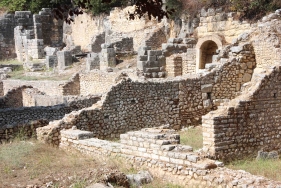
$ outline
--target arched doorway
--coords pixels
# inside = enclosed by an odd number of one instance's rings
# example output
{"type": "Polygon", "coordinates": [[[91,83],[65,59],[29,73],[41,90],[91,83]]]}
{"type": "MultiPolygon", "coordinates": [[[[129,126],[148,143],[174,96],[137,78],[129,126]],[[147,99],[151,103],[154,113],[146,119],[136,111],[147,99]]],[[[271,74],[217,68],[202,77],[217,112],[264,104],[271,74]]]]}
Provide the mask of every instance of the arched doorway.
{"type": "Polygon", "coordinates": [[[210,36],[204,37],[199,39],[197,44],[196,47],[196,72],[198,72],[200,68],[201,69],[205,69],[205,65],[208,63],[212,63],[214,55],[216,55],[216,51],[222,49],[222,40],[219,36],[215,35],[214,36],[210,36]]]}
{"type": "Polygon", "coordinates": [[[200,50],[200,58],[199,69],[205,69],[205,65],[208,63],[212,63],[213,61],[213,56],[216,55],[216,52],[218,48],[217,44],[213,41],[209,40],[209,41],[204,42],[201,47],[200,50]]]}

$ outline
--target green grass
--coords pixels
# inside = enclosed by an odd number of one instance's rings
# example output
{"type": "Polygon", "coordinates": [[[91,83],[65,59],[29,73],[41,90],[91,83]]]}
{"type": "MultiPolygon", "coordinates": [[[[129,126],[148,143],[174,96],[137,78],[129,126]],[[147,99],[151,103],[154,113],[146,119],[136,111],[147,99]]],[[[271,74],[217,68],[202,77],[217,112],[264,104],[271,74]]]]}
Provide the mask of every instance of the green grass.
{"type": "Polygon", "coordinates": [[[183,145],[187,145],[192,146],[194,150],[195,150],[199,149],[203,147],[203,140],[202,127],[200,126],[196,126],[198,127],[190,128],[187,130],[181,131],[179,132],[180,136],[180,143],[183,145]]]}
{"type": "Polygon", "coordinates": [[[274,160],[264,160],[248,159],[244,159],[246,160],[242,160],[234,161],[228,164],[227,167],[236,170],[244,170],[251,173],[251,174],[263,176],[273,180],[280,181],[281,181],[281,175],[280,177],[281,171],[281,161],[280,159],[274,160]]]}
{"type": "Polygon", "coordinates": [[[23,67],[21,67],[14,70],[14,71],[9,73],[10,79],[27,80],[25,81],[38,80],[51,80],[55,81],[68,80],[71,76],[72,75],[56,76],[26,76],[25,73],[25,69],[24,71],[23,67]]]}
{"type": "Polygon", "coordinates": [[[19,60],[14,59],[10,59],[8,60],[2,60],[1,59],[0,64],[5,65],[10,65],[8,64],[17,65],[21,65],[24,63],[17,61],[19,60]]]}

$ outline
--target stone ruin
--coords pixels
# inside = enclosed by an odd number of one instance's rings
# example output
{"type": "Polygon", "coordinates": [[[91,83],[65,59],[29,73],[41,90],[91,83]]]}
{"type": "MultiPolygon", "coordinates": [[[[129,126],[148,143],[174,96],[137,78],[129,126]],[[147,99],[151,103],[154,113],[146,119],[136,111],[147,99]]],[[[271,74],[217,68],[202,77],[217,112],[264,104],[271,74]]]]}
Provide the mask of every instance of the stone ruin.
{"type": "MultiPolygon", "coordinates": [[[[38,81],[0,80],[0,134],[0,142],[9,141],[23,127],[29,137],[35,131],[38,139],[48,144],[70,150],[77,150],[87,154],[114,155],[121,155],[136,165],[145,165],[172,178],[181,178],[183,185],[199,185],[203,187],[219,186],[240,187],[254,186],[267,187],[281,186],[280,182],[273,181],[244,172],[227,169],[218,160],[229,161],[255,155],[261,150],[275,154],[280,152],[280,81],[281,73],[280,64],[281,60],[280,39],[281,11],[278,10],[252,25],[246,22],[240,22],[234,19],[236,13],[225,13],[218,9],[202,10],[193,28],[182,28],[177,37],[169,38],[165,34],[165,26],[149,27],[151,23],[144,20],[135,20],[138,25],[145,23],[148,29],[140,28],[130,28],[130,24],[121,19],[116,9],[104,22],[105,28],[95,31],[96,35],[91,37],[91,44],[77,43],[74,25],[66,31],[60,30],[67,27],[49,18],[48,9],[44,9],[37,15],[32,15],[28,12],[18,12],[14,15],[5,15],[0,21],[10,28],[14,27],[12,40],[0,25],[0,40],[2,36],[6,39],[0,41],[8,52],[5,57],[15,55],[27,65],[30,66],[29,60],[46,58],[44,65],[49,68],[56,67],[61,70],[65,69],[73,63],[74,55],[87,55],[85,71],[77,73],[67,81],[38,81]],[[179,136],[175,131],[202,122],[203,148],[195,152],[190,146],[180,145],[179,136]],[[136,67],[119,70],[114,68],[117,63],[116,54],[137,54],[136,67]],[[52,28],[52,32],[46,34],[43,28],[48,27],[52,28]],[[107,141],[114,138],[120,138],[120,143],[107,141]],[[196,33],[198,38],[192,37],[187,31],[196,33]],[[85,52],[85,46],[90,47],[90,51],[85,52]],[[162,43],[158,45],[156,35],[162,43]],[[114,22],[109,21],[114,16],[114,22]],[[124,23],[118,27],[117,23],[124,23]],[[12,25],[6,21],[11,20],[12,25]]],[[[84,24],[77,17],[75,24],[84,24]]],[[[35,62],[29,69],[36,69],[35,62]]],[[[4,57],[2,52],[0,57],[4,57]]]]}

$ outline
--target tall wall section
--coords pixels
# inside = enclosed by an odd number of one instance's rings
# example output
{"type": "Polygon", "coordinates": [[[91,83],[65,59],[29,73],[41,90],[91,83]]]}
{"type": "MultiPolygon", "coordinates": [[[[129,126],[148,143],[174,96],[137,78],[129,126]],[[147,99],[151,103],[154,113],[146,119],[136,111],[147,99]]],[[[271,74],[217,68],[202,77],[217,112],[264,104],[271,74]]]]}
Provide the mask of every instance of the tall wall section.
{"type": "Polygon", "coordinates": [[[263,27],[254,28],[253,32],[244,36],[241,40],[244,38],[252,42],[253,48],[256,55],[256,68],[252,77],[251,82],[243,86],[243,90],[240,97],[234,99],[227,104],[225,108],[219,109],[210,113],[203,117],[203,140],[204,150],[211,156],[227,160],[231,160],[248,156],[256,155],[259,150],[269,151],[276,150],[280,151],[280,122],[281,88],[280,83],[281,73],[280,64],[281,60],[280,51],[280,34],[281,14],[277,11],[265,17],[258,24],[263,27]]]}
{"type": "Polygon", "coordinates": [[[26,29],[28,34],[27,39],[43,39],[44,45],[55,46],[62,46],[62,33],[63,35],[62,26],[62,21],[58,21],[54,20],[49,9],[43,9],[39,13],[39,15],[32,15],[30,11],[16,11],[15,14],[6,14],[0,18],[0,59],[16,58],[16,48],[20,48],[20,46],[24,46],[25,41],[20,39],[25,31],[26,29]],[[19,32],[15,37],[14,28],[19,25],[22,29],[20,34],[19,32]],[[18,44],[20,40],[22,44],[18,44]],[[19,41],[16,43],[15,45],[15,41],[19,41]]]}
{"type": "Polygon", "coordinates": [[[67,45],[75,45],[81,46],[82,50],[89,51],[93,48],[97,52],[97,48],[92,46],[93,44],[100,45],[100,41],[104,39],[103,43],[109,43],[107,44],[115,43],[120,41],[124,38],[133,38],[133,44],[134,42],[133,50],[137,51],[138,49],[144,41],[151,41],[153,44],[153,48],[161,48],[161,43],[166,41],[172,33],[171,25],[165,20],[159,23],[155,20],[151,20],[151,21],[144,17],[140,19],[130,20],[128,18],[128,12],[133,12],[133,7],[127,7],[123,9],[116,8],[110,12],[110,16],[105,16],[93,17],[85,13],[75,18],[73,24],[64,26],[64,40],[67,45]],[[155,40],[160,38],[162,40],[155,40]]]}
{"type": "MultiPolygon", "coordinates": [[[[76,112],[68,114],[60,122],[51,122],[48,126],[37,129],[37,134],[38,138],[51,144],[58,145],[59,141],[59,131],[64,128],[70,128],[75,125],[79,129],[87,130],[93,132],[95,137],[102,138],[115,138],[125,132],[132,130],[138,130],[145,127],[152,127],[164,125],[169,125],[171,128],[178,129],[200,119],[202,115],[207,113],[212,110],[215,106],[212,101],[216,99],[216,96],[222,96],[225,91],[214,89],[214,85],[222,83],[228,84],[234,79],[239,78],[240,73],[243,76],[247,71],[240,61],[231,60],[225,63],[219,69],[215,69],[204,77],[184,78],[177,79],[146,81],[132,81],[130,78],[124,79],[116,85],[110,88],[103,101],[95,106],[76,112]],[[223,76],[217,79],[229,67],[227,70],[230,76],[223,76]]],[[[252,69],[247,66],[246,69],[252,69]]],[[[236,92],[231,94],[235,96],[236,92]]]]}
{"type": "Polygon", "coordinates": [[[251,31],[251,24],[246,22],[246,21],[241,22],[241,21],[235,19],[237,13],[232,12],[228,13],[222,12],[222,10],[220,9],[215,9],[211,8],[207,10],[203,9],[202,9],[200,13],[200,21],[199,25],[194,32],[197,33],[197,37],[200,38],[210,35],[219,35],[224,37],[226,43],[232,43],[233,39],[236,39],[240,34],[251,31]]]}

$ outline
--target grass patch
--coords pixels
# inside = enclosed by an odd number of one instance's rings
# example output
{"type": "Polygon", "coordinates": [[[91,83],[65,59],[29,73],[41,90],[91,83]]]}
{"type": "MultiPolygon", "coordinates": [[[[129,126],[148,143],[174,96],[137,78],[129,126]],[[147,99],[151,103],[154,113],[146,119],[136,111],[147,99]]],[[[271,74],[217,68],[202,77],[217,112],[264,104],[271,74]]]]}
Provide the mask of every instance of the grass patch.
{"type": "Polygon", "coordinates": [[[180,137],[180,143],[183,145],[187,145],[192,146],[194,150],[195,150],[199,149],[203,147],[203,139],[202,128],[201,126],[197,126],[195,127],[186,129],[188,130],[179,131],[180,137]]]}
{"type": "Polygon", "coordinates": [[[8,60],[2,60],[1,59],[0,64],[5,65],[11,65],[9,64],[16,65],[20,65],[24,64],[15,59],[10,59],[8,60]]]}
{"type": "MultiPolygon", "coordinates": [[[[82,188],[94,183],[99,182],[104,176],[102,172],[113,170],[113,171],[117,170],[127,174],[132,174],[136,173],[140,170],[133,167],[126,159],[116,156],[104,157],[96,156],[84,156],[80,153],[71,153],[40,143],[35,140],[28,140],[24,141],[17,141],[0,145],[0,187],[14,187],[14,185],[21,185],[21,187],[25,187],[28,185],[35,185],[38,187],[45,187],[48,183],[52,187],[71,187],[82,188]]],[[[153,182],[142,187],[147,188],[181,188],[180,186],[168,183],[156,178],[155,177],[153,182]]]]}
{"type": "Polygon", "coordinates": [[[227,167],[236,170],[244,170],[251,173],[251,174],[263,176],[273,180],[280,181],[281,181],[281,175],[280,177],[281,169],[281,161],[280,159],[274,160],[262,160],[250,159],[247,159],[243,160],[233,161],[227,165],[227,167]]]}

